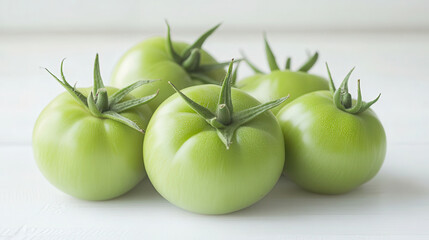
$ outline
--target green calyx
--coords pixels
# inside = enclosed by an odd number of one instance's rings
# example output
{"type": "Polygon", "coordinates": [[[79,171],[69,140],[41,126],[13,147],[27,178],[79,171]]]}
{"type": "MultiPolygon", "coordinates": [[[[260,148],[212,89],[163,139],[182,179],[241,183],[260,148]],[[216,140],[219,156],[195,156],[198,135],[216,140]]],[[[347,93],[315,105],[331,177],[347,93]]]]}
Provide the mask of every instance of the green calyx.
{"type": "MultiPolygon", "coordinates": [[[[204,33],[192,44],[188,47],[181,53],[176,52],[173,46],[173,43],[171,39],[170,26],[166,20],[167,30],[166,47],[168,52],[175,62],[180,65],[189,73],[191,77],[199,80],[204,83],[218,84],[217,81],[209,77],[204,74],[206,72],[224,68],[230,63],[228,62],[224,62],[213,64],[201,65],[201,49],[204,43],[213,33],[221,24],[218,24],[204,33]]],[[[238,62],[239,60],[235,60],[238,62]]]]}
{"type": "MultiPolygon", "coordinates": [[[[265,32],[264,35],[264,42],[267,61],[271,72],[273,71],[280,70],[279,66],[269,44],[265,32]]],[[[296,70],[299,72],[308,72],[314,65],[317,61],[319,56],[318,52],[315,52],[301,67],[296,70]]],[[[243,52],[241,52],[243,59],[248,65],[255,73],[264,74],[264,72],[258,68],[251,62],[249,60],[245,55],[243,52]]],[[[285,70],[291,70],[291,59],[289,56],[286,61],[285,68],[285,70]]]]}
{"type": "Polygon", "coordinates": [[[216,111],[212,112],[208,109],[193,101],[185,95],[170,82],[170,84],[181,97],[192,109],[209,123],[217,132],[219,137],[225,145],[228,150],[230,147],[234,133],[238,128],[266,111],[279,105],[285,101],[289,96],[243,110],[239,112],[234,112],[231,95],[231,89],[233,81],[233,74],[232,70],[234,61],[233,59],[229,65],[228,71],[222,85],[216,111]]]}
{"type": "Polygon", "coordinates": [[[75,99],[78,102],[84,107],[88,109],[90,113],[96,117],[111,119],[122,123],[140,132],[144,132],[136,123],[125,117],[119,114],[120,113],[132,108],[139,106],[148,102],[155,98],[157,96],[158,92],[152,95],[137,99],[133,99],[121,102],[121,100],[133,90],[145,84],[157,81],[153,80],[138,81],[116,92],[110,97],[108,95],[100,74],[99,62],[97,53],[95,60],[94,69],[94,82],[93,89],[86,98],[75,86],[71,86],[65,79],[63,71],[63,64],[65,59],[62,60],[60,69],[61,75],[61,80],[47,69],[44,69],[57,80],[75,99]]]}
{"type": "Polygon", "coordinates": [[[330,81],[329,85],[331,93],[333,94],[333,102],[337,108],[348,113],[354,114],[358,114],[363,112],[370,108],[373,104],[377,102],[381,95],[380,93],[373,101],[367,102],[362,101],[362,97],[360,85],[360,80],[358,80],[357,88],[357,92],[358,96],[357,97],[356,103],[353,107],[352,104],[353,103],[351,94],[348,91],[348,81],[354,69],[353,67],[346,76],[338,89],[336,89],[333,80],[330,70],[326,62],[326,65],[330,81]]]}

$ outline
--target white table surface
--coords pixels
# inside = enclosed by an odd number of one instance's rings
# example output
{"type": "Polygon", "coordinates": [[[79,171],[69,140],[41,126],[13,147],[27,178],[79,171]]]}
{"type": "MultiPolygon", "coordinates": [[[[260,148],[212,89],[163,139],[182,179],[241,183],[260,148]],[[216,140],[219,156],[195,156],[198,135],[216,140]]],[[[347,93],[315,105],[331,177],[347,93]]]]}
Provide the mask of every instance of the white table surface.
{"type": "MultiPolygon", "coordinates": [[[[305,50],[320,50],[321,60],[312,72],[326,76],[323,62],[328,60],[337,85],[351,67],[357,66],[352,78],[351,87],[354,92],[357,77],[361,79],[364,99],[372,99],[381,91],[382,99],[373,107],[385,127],[388,140],[387,156],[380,172],[372,181],[345,195],[327,196],[309,193],[299,189],[282,176],[274,190],[261,201],[251,207],[229,215],[215,216],[198,215],[184,211],[170,204],[157,193],[147,179],[127,194],[114,200],[99,202],[82,201],[69,196],[56,189],[47,182],[38,170],[32,155],[31,134],[35,119],[46,104],[63,89],[39,66],[47,67],[58,73],[60,60],[66,56],[65,72],[71,82],[77,81],[79,86],[88,86],[92,80],[92,64],[96,52],[100,53],[102,75],[107,83],[116,60],[125,50],[147,36],[143,34],[94,35],[0,35],[0,156],[0,239],[162,239],[166,238],[183,239],[429,239],[429,158],[427,152],[429,148],[429,98],[428,94],[429,34],[398,33],[394,34],[368,33],[364,34],[338,33],[293,34],[271,33],[269,37],[277,57],[283,64],[287,53],[294,57],[292,66],[297,67],[306,57],[305,50]]],[[[253,34],[231,34],[220,32],[207,42],[206,46],[219,60],[227,60],[233,57],[239,57],[238,50],[242,49],[259,65],[265,66],[261,36],[253,34]]],[[[176,34],[175,39],[193,40],[194,34],[182,35],[176,34]]],[[[240,73],[241,77],[251,74],[250,70],[243,65],[240,73]]]]}

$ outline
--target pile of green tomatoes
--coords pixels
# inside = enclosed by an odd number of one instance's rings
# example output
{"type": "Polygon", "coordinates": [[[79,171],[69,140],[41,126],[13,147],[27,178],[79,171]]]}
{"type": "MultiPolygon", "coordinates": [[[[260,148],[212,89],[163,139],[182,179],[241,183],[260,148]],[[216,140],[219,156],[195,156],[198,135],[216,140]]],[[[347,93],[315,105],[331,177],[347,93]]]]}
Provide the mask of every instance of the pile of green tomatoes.
{"type": "Polygon", "coordinates": [[[147,39],[128,50],[116,64],[109,86],[105,86],[101,77],[98,54],[95,59],[93,87],[77,89],[66,80],[61,62],[60,77],[45,69],[66,90],[50,102],[41,113],[35,124],[33,135],[34,156],[40,170],[49,182],[62,191],[77,198],[88,200],[108,200],[125,194],[147,177],[159,194],[173,204],[188,211],[204,214],[225,214],[243,209],[259,201],[273,189],[282,174],[301,188],[319,194],[339,194],[349,192],[373,178],[381,168],[386,152],[386,136],[382,125],[371,107],[379,98],[367,102],[363,101],[359,82],[355,100],[348,91],[348,82],[353,69],[336,88],[327,63],[327,78],[307,73],[318,60],[317,52],[294,71],[291,67],[291,57],[286,60],[285,68],[280,68],[265,36],[264,43],[270,72],[263,72],[246,57],[230,61],[219,62],[203,49],[203,44],[220,25],[211,28],[191,44],[173,41],[168,23],[166,37],[155,37],[147,39]],[[245,62],[256,73],[243,79],[237,79],[237,64],[245,62]]]}

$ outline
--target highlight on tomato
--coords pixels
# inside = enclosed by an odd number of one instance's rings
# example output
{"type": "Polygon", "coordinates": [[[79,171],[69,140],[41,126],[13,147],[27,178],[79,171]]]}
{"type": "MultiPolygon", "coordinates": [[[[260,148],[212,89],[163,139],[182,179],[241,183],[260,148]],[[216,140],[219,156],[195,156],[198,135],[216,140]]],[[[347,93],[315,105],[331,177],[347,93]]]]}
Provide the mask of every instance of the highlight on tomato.
{"type": "Polygon", "coordinates": [[[335,87],[327,64],[330,83],[330,91],[317,91],[301,96],[280,110],[277,116],[282,129],[285,142],[285,150],[286,156],[284,174],[299,186],[312,192],[326,194],[338,194],[350,191],[372,179],[379,171],[383,163],[386,152],[386,136],[383,126],[375,113],[370,107],[379,99],[380,95],[375,99],[369,102],[364,102],[361,95],[360,80],[358,80],[357,100],[353,100],[348,90],[348,81],[353,70],[353,68],[347,75],[337,90],[335,87]]]}
{"type": "Polygon", "coordinates": [[[145,88],[140,88],[133,91],[133,95],[140,97],[145,96],[159,89],[160,91],[159,96],[148,104],[153,111],[168,97],[174,93],[174,90],[169,86],[168,82],[172,82],[177,88],[181,89],[195,85],[206,83],[219,84],[225,75],[224,67],[230,62],[219,63],[208,53],[202,47],[207,39],[220,25],[220,23],[203,34],[192,44],[176,41],[172,41],[170,34],[170,27],[166,21],[167,27],[167,37],[152,37],[134,46],[123,55],[115,67],[111,80],[112,86],[119,87],[124,87],[141,79],[160,79],[145,88]]]}
{"type": "Polygon", "coordinates": [[[239,89],[231,88],[232,76],[232,62],[222,86],[209,84],[190,87],[180,91],[175,85],[171,83],[176,93],[161,104],[152,117],[148,126],[143,149],[145,167],[149,178],[156,190],[165,198],[176,206],[193,212],[205,214],[223,214],[233,212],[248,207],[263,198],[274,186],[281,175],[284,163],[284,148],[282,132],[274,115],[268,110],[284,102],[287,97],[263,104],[239,89]]]}
{"type": "Polygon", "coordinates": [[[97,54],[94,66],[94,87],[76,89],[67,82],[63,73],[63,61],[61,65],[61,80],[46,69],[66,90],[48,104],[37,119],[33,133],[33,149],[36,162],[40,170],[49,182],[62,191],[77,198],[92,200],[104,200],[114,198],[123,194],[130,190],[146,176],[144,168],[142,151],[143,137],[143,130],[147,125],[152,113],[147,104],[156,97],[157,93],[136,99],[128,93],[144,85],[149,87],[154,81],[138,81],[121,90],[111,87],[105,87],[100,74],[98,56],[97,54]]]}
{"type": "Polygon", "coordinates": [[[272,51],[265,34],[264,35],[265,51],[270,70],[269,74],[264,72],[251,63],[247,57],[244,57],[244,60],[255,73],[255,74],[237,82],[236,86],[254,97],[263,103],[271,101],[290,94],[290,99],[279,106],[276,107],[270,110],[275,114],[284,106],[300,96],[310,92],[321,90],[328,90],[329,86],[328,82],[325,78],[309,73],[308,72],[317,61],[319,54],[317,52],[308,59],[309,60],[296,70],[291,70],[291,58],[288,56],[284,69],[280,68],[272,51]]]}

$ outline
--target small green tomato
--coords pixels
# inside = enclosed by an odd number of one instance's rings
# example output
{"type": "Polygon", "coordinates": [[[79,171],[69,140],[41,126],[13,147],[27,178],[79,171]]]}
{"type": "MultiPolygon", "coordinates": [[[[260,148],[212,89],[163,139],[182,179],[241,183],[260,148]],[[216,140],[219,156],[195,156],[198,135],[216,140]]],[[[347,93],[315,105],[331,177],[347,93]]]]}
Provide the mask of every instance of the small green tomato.
{"type": "Polygon", "coordinates": [[[328,67],[328,72],[330,79],[330,91],[317,91],[303,95],[281,109],[277,116],[284,135],[286,153],[284,173],[294,182],[301,187],[312,192],[327,194],[338,194],[348,192],[373,178],[381,168],[386,154],[386,136],[383,126],[370,106],[378,100],[380,95],[374,100],[367,103],[362,101],[360,86],[360,81],[358,81],[358,98],[354,101],[348,91],[348,81],[352,70],[346,77],[339,88],[335,89],[328,67]]]}
{"type": "Polygon", "coordinates": [[[111,80],[112,86],[119,87],[124,87],[137,81],[143,79],[160,79],[147,87],[137,89],[131,93],[137,97],[145,96],[159,89],[159,96],[148,104],[153,111],[167,98],[175,92],[168,84],[169,80],[180,89],[204,83],[209,83],[216,84],[220,83],[225,74],[224,68],[230,62],[219,63],[210,55],[201,48],[206,40],[220,25],[220,23],[200,36],[194,43],[190,45],[183,42],[172,41],[170,35],[170,28],[167,22],[167,38],[157,37],[150,38],[134,46],[123,55],[115,67],[111,80]]]}
{"type": "Polygon", "coordinates": [[[143,130],[147,125],[152,112],[149,107],[144,104],[153,99],[157,94],[137,99],[127,93],[151,81],[139,81],[121,90],[104,86],[99,71],[98,55],[97,55],[94,68],[94,88],[77,89],[71,86],[64,77],[63,70],[63,63],[61,63],[61,80],[46,69],[67,91],[55,98],[42,112],[36,122],[33,133],[33,149],[36,162],[40,170],[50,183],[64,192],[75,197],[88,200],[106,200],[122,195],[134,187],[146,176],[143,161],[143,155],[141,149],[143,142],[143,130]]]}
{"type": "Polygon", "coordinates": [[[325,78],[315,75],[307,73],[316,62],[318,58],[318,54],[317,52],[303,65],[296,71],[291,70],[291,58],[287,58],[285,70],[280,69],[277,63],[274,55],[269,45],[265,35],[264,36],[266,54],[271,73],[265,73],[256,67],[245,57],[244,58],[245,62],[254,70],[255,75],[245,78],[237,82],[237,87],[248,93],[262,102],[268,102],[290,94],[290,99],[279,106],[276,107],[270,110],[275,114],[284,106],[300,96],[307,93],[320,90],[328,90],[329,86],[328,82],[325,78]]]}

